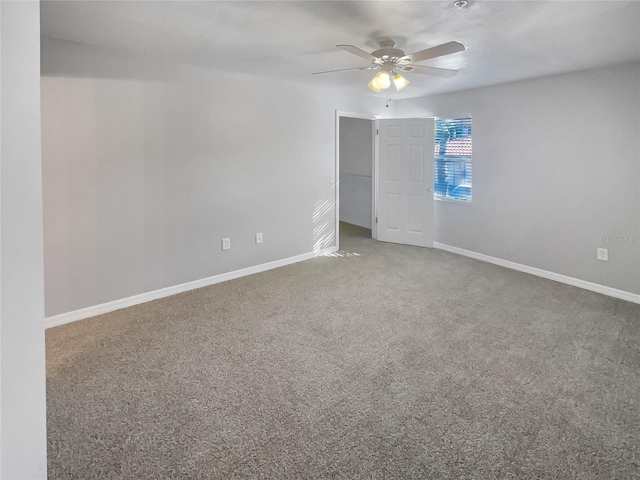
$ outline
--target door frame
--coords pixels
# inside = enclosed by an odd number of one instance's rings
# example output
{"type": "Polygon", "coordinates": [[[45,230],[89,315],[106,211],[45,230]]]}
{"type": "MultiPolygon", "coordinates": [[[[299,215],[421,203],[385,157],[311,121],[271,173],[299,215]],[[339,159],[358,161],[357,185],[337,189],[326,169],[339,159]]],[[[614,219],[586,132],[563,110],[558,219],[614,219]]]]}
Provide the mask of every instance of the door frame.
{"type": "Polygon", "coordinates": [[[378,145],[376,133],[378,126],[378,120],[382,116],[373,114],[336,110],[335,115],[335,151],[334,180],[333,185],[335,188],[335,223],[336,249],[339,250],[339,226],[340,216],[339,207],[340,191],[339,187],[340,159],[340,117],[372,120],[372,152],[373,152],[372,165],[372,238],[377,239],[377,225],[375,222],[377,212],[376,208],[377,204],[377,181],[378,145]]]}

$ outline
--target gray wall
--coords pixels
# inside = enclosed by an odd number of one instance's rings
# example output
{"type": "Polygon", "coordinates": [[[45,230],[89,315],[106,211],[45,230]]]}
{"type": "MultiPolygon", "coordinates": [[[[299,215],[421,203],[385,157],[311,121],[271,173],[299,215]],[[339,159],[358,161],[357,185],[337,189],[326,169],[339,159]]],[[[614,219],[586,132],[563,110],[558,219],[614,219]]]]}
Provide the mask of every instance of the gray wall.
{"type": "Polygon", "coordinates": [[[634,293],[640,293],[640,174],[640,65],[595,70],[397,102],[397,116],[456,115],[470,112],[473,117],[473,200],[471,205],[436,202],[435,221],[436,241],[442,243],[634,293]],[[596,261],[596,247],[609,248],[609,262],[596,261]],[[637,239],[631,242],[606,243],[605,237],[637,239]]]}
{"type": "Polygon", "coordinates": [[[39,2],[0,2],[1,122],[0,191],[0,325],[1,334],[0,349],[0,479],[46,479],[46,425],[43,254],[40,118],[40,49],[39,2]]]}
{"type": "Polygon", "coordinates": [[[42,114],[46,314],[50,316],[321,249],[335,245],[335,190],[330,178],[335,174],[335,109],[370,112],[384,106],[382,99],[348,97],[339,92],[173,64],[163,64],[77,44],[43,39],[42,114]],[[221,252],[221,238],[231,237],[232,250],[221,252]],[[254,234],[263,231],[264,244],[255,245],[254,234]]]}
{"type": "Polygon", "coordinates": [[[341,117],[339,126],[340,180],[340,220],[352,224],[371,229],[372,225],[372,185],[373,155],[373,120],[345,117],[341,117]]]}

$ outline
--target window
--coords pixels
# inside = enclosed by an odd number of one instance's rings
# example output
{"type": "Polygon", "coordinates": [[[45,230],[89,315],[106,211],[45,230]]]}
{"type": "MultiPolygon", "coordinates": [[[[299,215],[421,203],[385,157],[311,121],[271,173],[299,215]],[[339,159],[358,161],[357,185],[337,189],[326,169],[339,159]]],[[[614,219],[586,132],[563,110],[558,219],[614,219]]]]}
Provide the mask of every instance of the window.
{"type": "Polygon", "coordinates": [[[439,119],[435,121],[434,183],[435,197],[437,198],[471,202],[472,180],[472,145],[471,118],[457,118],[455,119],[439,119]]]}

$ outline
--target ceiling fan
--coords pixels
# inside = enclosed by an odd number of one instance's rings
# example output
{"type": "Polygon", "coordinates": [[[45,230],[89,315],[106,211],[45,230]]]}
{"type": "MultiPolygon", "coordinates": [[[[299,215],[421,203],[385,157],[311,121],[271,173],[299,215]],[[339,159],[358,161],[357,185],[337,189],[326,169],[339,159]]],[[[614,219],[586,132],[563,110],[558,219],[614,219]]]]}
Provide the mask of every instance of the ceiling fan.
{"type": "Polygon", "coordinates": [[[387,37],[378,41],[380,48],[370,53],[352,45],[335,45],[339,48],[356,55],[370,62],[372,65],[368,66],[316,72],[313,75],[355,70],[380,70],[367,86],[377,92],[390,87],[392,81],[398,91],[408,85],[409,81],[401,75],[399,71],[438,76],[443,77],[450,77],[456,74],[456,70],[419,65],[415,63],[422,61],[466,50],[463,44],[453,41],[410,54],[405,54],[403,50],[395,48],[395,42],[387,37]]]}

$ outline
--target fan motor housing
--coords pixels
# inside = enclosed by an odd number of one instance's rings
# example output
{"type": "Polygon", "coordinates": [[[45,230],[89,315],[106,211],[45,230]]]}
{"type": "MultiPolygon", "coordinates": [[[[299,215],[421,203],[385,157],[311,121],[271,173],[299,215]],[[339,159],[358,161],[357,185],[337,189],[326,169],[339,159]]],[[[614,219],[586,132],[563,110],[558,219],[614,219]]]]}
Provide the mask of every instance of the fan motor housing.
{"type": "Polygon", "coordinates": [[[371,55],[372,55],[382,60],[386,63],[387,62],[394,62],[400,58],[404,57],[405,55],[404,51],[396,48],[383,48],[372,52],[371,55]]]}

